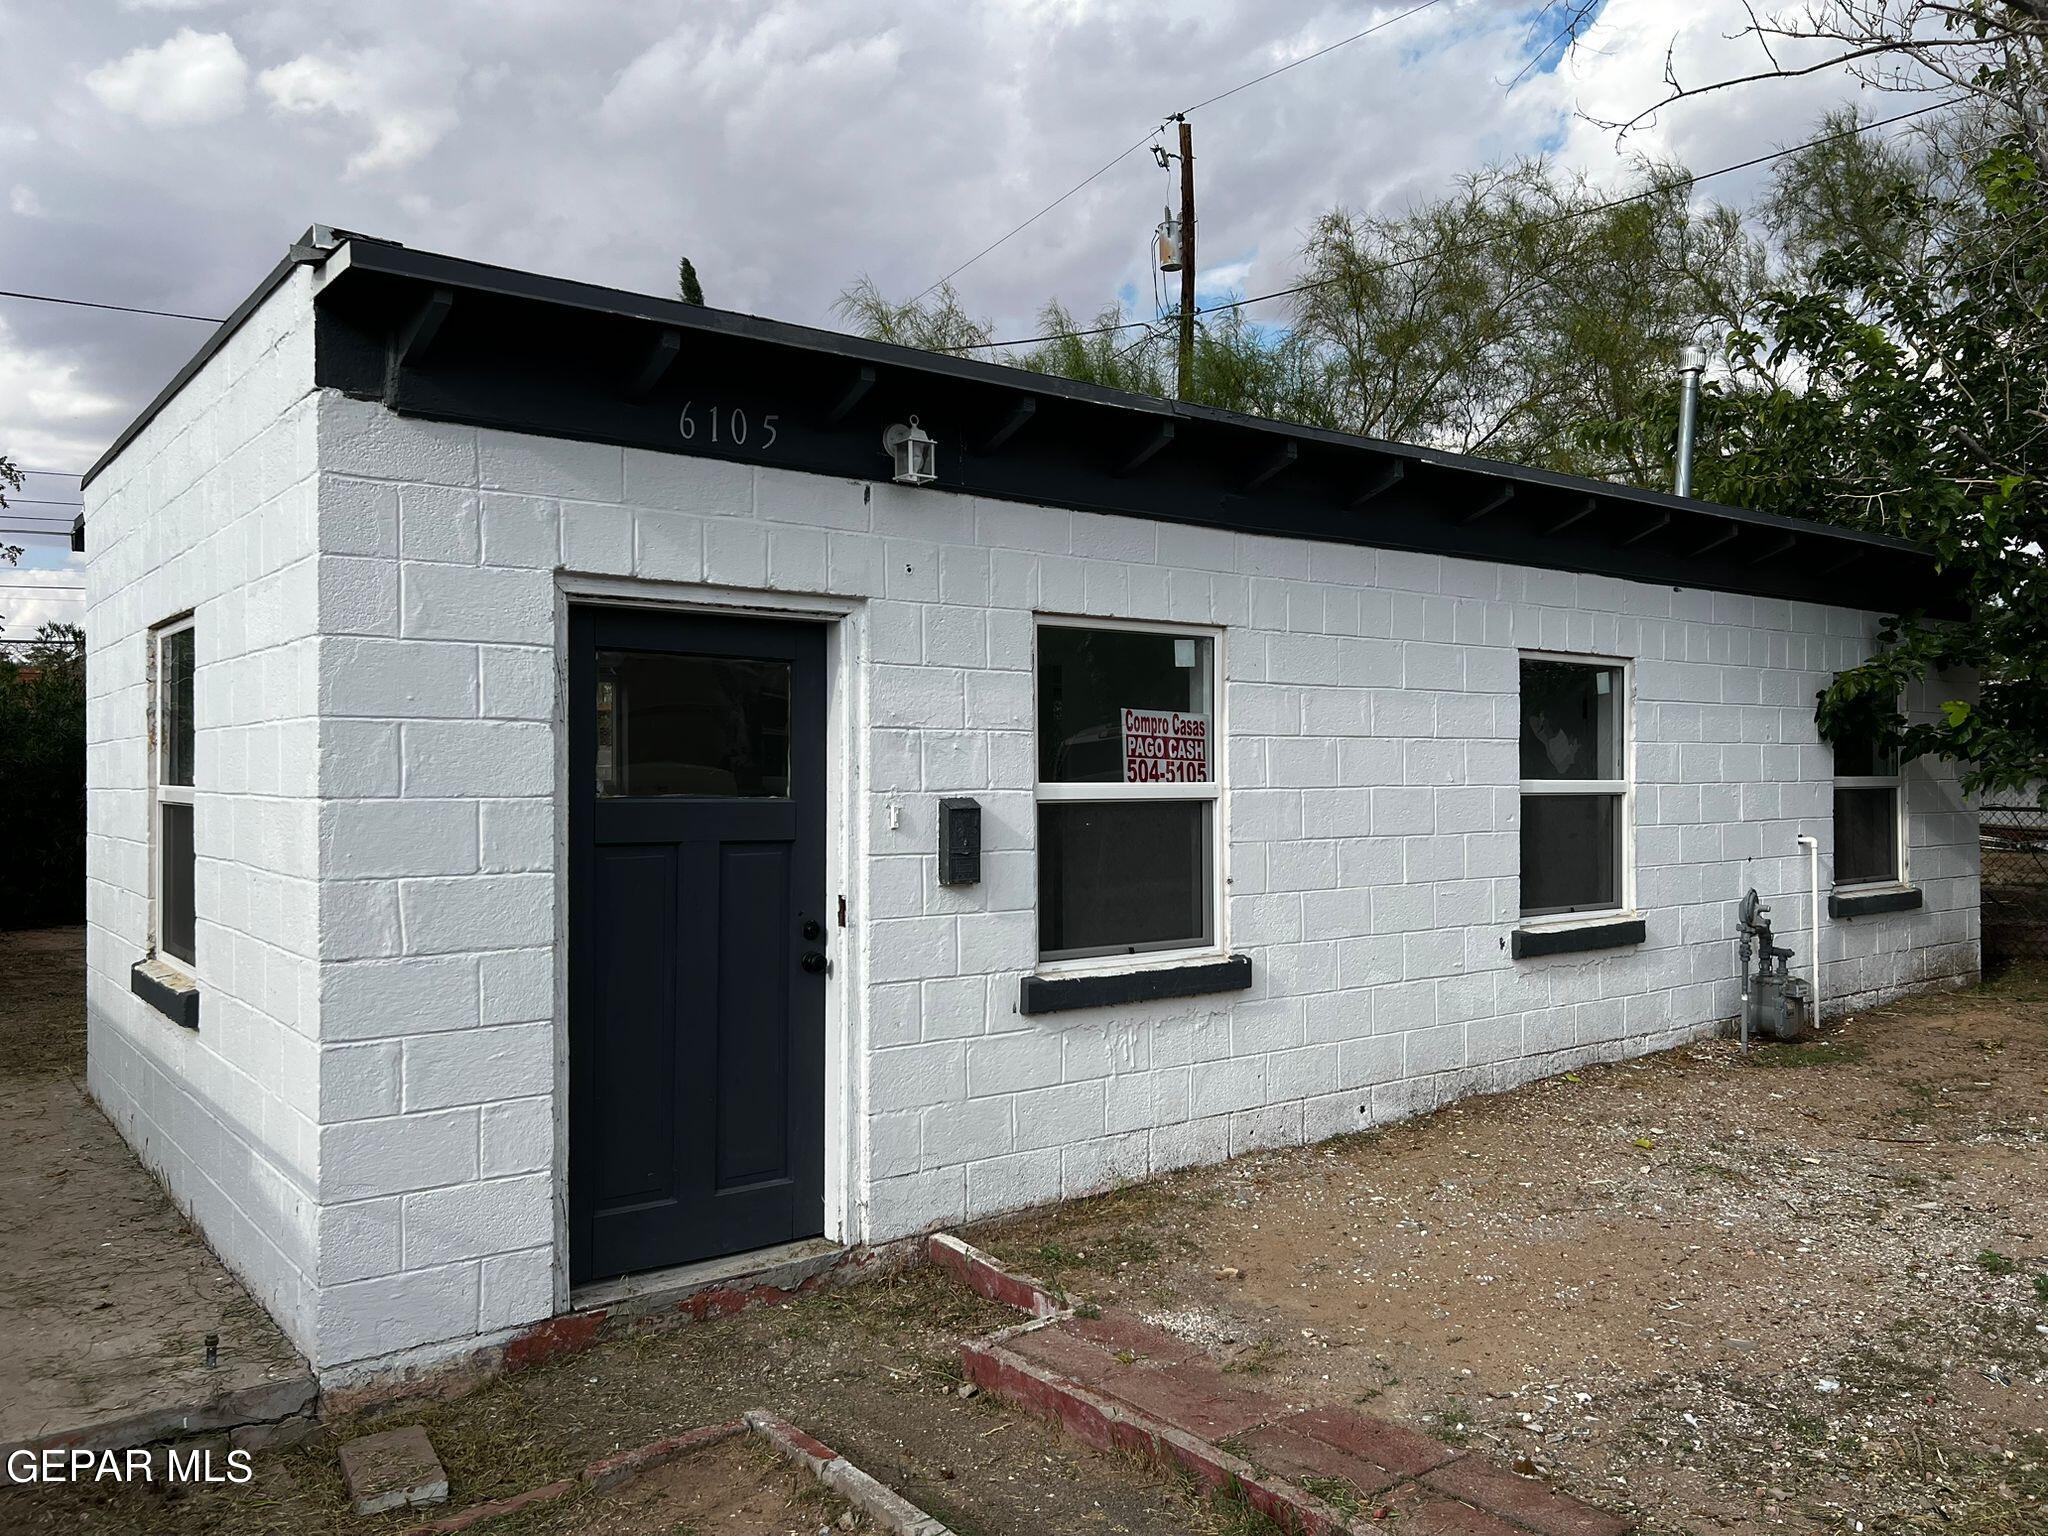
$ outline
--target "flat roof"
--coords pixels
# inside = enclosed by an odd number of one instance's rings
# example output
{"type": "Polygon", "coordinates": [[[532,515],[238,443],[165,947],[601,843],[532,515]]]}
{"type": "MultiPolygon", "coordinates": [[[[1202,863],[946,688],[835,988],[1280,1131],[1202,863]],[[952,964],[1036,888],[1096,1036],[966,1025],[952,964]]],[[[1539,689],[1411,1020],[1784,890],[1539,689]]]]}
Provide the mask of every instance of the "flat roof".
{"type": "Polygon", "coordinates": [[[938,490],[1244,532],[1427,553],[1888,612],[1960,613],[1957,586],[1940,578],[1932,555],[1902,539],[1489,460],[1118,391],[1017,368],[410,249],[395,243],[315,226],[86,474],[89,485],[297,264],[326,267],[316,300],[315,381],[406,415],[886,482],[892,473],[881,432],[913,415],[938,444],[938,490]]]}

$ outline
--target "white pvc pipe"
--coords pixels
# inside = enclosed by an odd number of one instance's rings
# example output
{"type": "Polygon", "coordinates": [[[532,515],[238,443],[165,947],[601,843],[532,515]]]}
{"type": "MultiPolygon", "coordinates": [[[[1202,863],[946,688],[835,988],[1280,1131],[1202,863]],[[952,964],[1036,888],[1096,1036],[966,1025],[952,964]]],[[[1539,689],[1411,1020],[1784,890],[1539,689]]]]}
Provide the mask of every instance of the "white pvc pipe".
{"type": "Polygon", "coordinates": [[[1821,956],[1819,944],[1818,867],[1818,840],[1809,834],[1797,837],[1798,844],[1807,850],[1809,859],[1809,955],[1812,1021],[1815,1028],[1819,1027],[1821,1016],[1821,956]]]}

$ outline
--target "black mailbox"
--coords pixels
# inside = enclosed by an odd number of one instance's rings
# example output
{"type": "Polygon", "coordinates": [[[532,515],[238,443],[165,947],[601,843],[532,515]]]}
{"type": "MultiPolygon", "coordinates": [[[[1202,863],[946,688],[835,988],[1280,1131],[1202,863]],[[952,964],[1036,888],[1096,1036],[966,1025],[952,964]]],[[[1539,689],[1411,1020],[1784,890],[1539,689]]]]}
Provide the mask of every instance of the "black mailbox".
{"type": "Polygon", "coordinates": [[[981,834],[981,809],[976,799],[961,797],[940,800],[939,833],[939,880],[942,885],[977,884],[980,876],[981,834]]]}

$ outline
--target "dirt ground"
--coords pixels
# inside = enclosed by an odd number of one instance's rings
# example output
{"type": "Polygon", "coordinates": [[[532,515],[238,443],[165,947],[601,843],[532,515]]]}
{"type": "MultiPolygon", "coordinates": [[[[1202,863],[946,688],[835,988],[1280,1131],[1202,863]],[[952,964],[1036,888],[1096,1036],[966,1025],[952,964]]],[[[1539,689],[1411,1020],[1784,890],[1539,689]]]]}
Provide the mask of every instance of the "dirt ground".
{"type": "Polygon", "coordinates": [[[1251,1158],[969,1232],[970,1239],[1089,1301],[1130,1306],[1288,1398],[1350,1402],[1505,1457],[1657,1532],[1951,1532],[1990,1536],[2048,1533],[2048,974],[2032,972],[1966,993],[1913,999],[1833,1025],[1812,1045],[1760,1047],[1746,1062],[1733,1042],[1712,1042],[1631,1064],[1583,1070],[1338,1143],[1251,1158]]]}
{"type": "MultiPolygon", "coordinates": [[[[1542,1472],[1603,1507],[1638,1512],[1649,1532],[1848,1532],[2039,1536],[2048,1526],[2048,977],[2036,972],[1965,994],[1911,1000],[1834,1027],[1814,1046],[1763,1048],[1745,1062],[1729,1042],[1563,1076],[1371,1135],[1192,1172],[969,1234],[1085,1300],[1119,1303],[1204,1344],[1259,1386],[1296,1401],[1351,1401],[1542,1472]]],[[[957,1340],[1016,1320],[925,1270],[715,1322],[629,1337],[449,1399],[331,1423],[298,1447],[258,1453],[252,1486],[0,1488],[0,1531],[166,1536],[292,1532],[384,1536],[418,1517],[348,1515],[335,1454],[345,1438],[411,1421],[425,1424],[451,1476],[451,1510],[569,1476],[594,1458],[761,1406],[781,1412],[965,1535],[1249,1532],[1162,1473],[1081,1448],[1034,1418],[958,1393],[957,1340]]],[[[0,995],[0,1049],[30,1051],[68,1027],[61,998],[24,1031],[13,991],[0,995]]],[[[624,1507],[585,1495],[532,1521],[531,1536],[567,1536],[624,1507]]]]}
{"type": "Polygon", "coordinates": [[[84,929],[68,928],[0,932],[0,1062],[9,1076],[27,1080],[51,1075],[83,1078],[85,1058],[84,967],[84,929]]]}
{"type": "Polygon", "coordinates": [[[806,1470],[795,1468],[752,1434],[744,1434],[706,1448],[642,1476],[615,1493],[582,1495],[488,1525],[489,1536],[814,1536],[823,1529],[870,1529],[858,1515],[847,1527],[836,1525],[851,1507],[806,1470]]]}
{"type": "MultiPolygon", "coordinates": [[[[709,1323],[632,1336],[490,1384],[460,1397],[333,1421],[297,1447],[257,1452],[253,1483],[0,1486],[0,1531],[12,1536],[83,1532],[122,1536],[265,1536],[280,1532],[378,1536],[418,1524],[418,1513],[360,1519],[349,1513],[336,1458],[345,1439],[410,1422],[424,1423],[451,1478],[450,1510],[562,1479],[612,1453],[765,1406],[791,1420],[966,1536],[1212,1533],[1222,1528],[1179,1482],[1123,1458],[1094,1453],[1065,1440],[1051,1426],[981,1398],[958,1397],[957,1340],[1016,1320],[926,1270],[709,1323]]],[[[21,1086],[70,1093],[103,1134],[85,1173],[135,1182],[151,1219],[162,1218],[218,1272],[218,1266],[69,1080],[83,1075],[82,935],[76,929],[0,935],[0,1059],[21,1074],[21,1086]]],[[[97,1358],[111,1345],[165,1353],[185,1350],[184,1328],[107,1329],[100,1297],[78,1293],[59,1330],[45,1313],[5,1319],[6,1286],[0,1282],[0,1316],[8,1335],[0,1357],[0,1411],[46,1376],[105,1372],[97,1358]]],[[[12,1138],[0,1143],[0,1281],[47,1249],[32,1174],[54,1167],[12,1138]]],[[[128,1265],[114,1301],[187,1279],[151,1275],[128,1265]]],[[[561,1513],[595,1520],[624,1503],[584,1494],[561,1513]]],[[[654,1529],[747,1530],[704,1512],[654,1529]]],[[[565,1535],[585,1529],[536,1511],[532,1531],[565,1535]]],[[[492,1536],[524,1536],[518,1521],[491,1525],[492,1536]]],[[[238,1335],[222,1325],[224,1355],[238,1335]]],[[[61,1291],[39,1296],[61,1310],[61,1291]]],[[[593,1527],[624,1536],[632,1525],[593,1527]]]]}
{"type": "Polygon", "coordinates": [[[424,1424],[450,1476],[452,1510],[571,1476],[592,1460],[687,1429],[733,1419],[749,1407],[767,1407],[819,1438],[965,1536],[1095,1536],[1099,1533],[1217,1533],[1223,1525],[1178,1482],[1127,1459],[1087,1451],[1043,1422],[980,1397],[962,1400],[955,1348],[959,1337],[1013,1323],[1017,1315],[967,1294],[929,1269],[732,1317],[628,1338],[504,1378],[451,1401],[409,1405],[329,1425],[300,1446],[257,1454],[255,1481],[246,1487],[108,1484],[0,1491],[0,1531],[16,1536],[82,1532],[142,1536],[256,1536],[279,1532],[380,1536],[418,1522],[395,1515],[360,1520],[347,1512],[336,1458],[344,1439],[410,1422],[424,1424]]]}
{"type": "Polygon", "coordinates": [[[193,1233],[157,1183],[140,1166],[83,1089],[82,931],[74,928],[0,934],[0,1249],[0,1447],[107,1423],[151,1419],[175,1423],[181,1411],[211,1401],[256,1404],[306,1400],[313,1389],[309,1370],[275,1324],[193,1233]]]}

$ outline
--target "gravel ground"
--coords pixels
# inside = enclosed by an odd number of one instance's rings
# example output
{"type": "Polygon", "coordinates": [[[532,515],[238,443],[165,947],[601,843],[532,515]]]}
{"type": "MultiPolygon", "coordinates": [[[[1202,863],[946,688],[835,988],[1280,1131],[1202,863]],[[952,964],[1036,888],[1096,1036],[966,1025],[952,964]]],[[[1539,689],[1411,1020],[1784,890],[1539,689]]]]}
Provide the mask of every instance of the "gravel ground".
{"type": "Polygon", "coordinates": [[[1658,1532],[1951,1532],[1987,1536],[2048,1533],[2048,974],[2033,972],[1965,993],[1916,998],[1833,1025],[1818,1043],[1741,1053],[1733,1042],[1710,1042],[1644,1061],[1583,1070],[1340,1143],[1248,1158],[982,1229],[969,1238],[1094,1302],[1127,1304],[1289,1397],[1358,1402],[1456,1442],[1484,1446],[1658,1532]]]}

